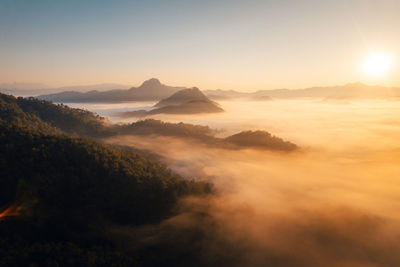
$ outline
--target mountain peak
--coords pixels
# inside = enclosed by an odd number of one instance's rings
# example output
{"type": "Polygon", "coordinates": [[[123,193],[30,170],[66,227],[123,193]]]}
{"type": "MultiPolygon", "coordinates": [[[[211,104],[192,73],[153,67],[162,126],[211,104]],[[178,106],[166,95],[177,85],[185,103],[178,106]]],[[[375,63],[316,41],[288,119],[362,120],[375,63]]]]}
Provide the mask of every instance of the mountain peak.
{"type": "Polygon", "coordinates": [[[141,86],[139,87],[157,87],[162,85],[160,81],[159,80],[155,78],[150,78],[152,79],[149,79],[143,82],[141,86]]]}

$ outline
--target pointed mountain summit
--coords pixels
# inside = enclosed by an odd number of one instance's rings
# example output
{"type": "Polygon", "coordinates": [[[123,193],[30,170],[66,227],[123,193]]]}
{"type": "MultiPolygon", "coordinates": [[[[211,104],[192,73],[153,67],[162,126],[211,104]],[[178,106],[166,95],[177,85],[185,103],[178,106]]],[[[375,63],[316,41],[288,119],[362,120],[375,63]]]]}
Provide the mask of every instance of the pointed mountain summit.
{"type": "Polygon", "coordinates": [[[159,100],[167,97],[184,88],[185,87],[173,87],[162,84],[159,80],[155,78],[150,79],[145,81],[137,88],[133,87],[128,90],[128,98],[132,98],[132,96],[135,100],[142,101],[146,101],[159,100]]]}
{"type": "Polygon", "coordinates": [[[151,78],[151,79],[144,81],[141,86],[138,87],[140,88],[150,88],[161,87],[162,85],[160,81],[156,78],[151,78]]]}

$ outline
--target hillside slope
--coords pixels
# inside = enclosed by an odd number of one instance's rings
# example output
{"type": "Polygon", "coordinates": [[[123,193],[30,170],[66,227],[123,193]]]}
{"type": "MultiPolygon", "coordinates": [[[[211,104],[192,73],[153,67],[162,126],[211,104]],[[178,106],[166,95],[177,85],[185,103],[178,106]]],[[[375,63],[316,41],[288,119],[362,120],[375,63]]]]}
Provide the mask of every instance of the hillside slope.
{"type": "MultiPolygon", "coordinates": [[[[161,164],[133,152],[129,149],[106,145],[92,140],[68,135],[62,129],[55,127],[61,122],[48,119],[48,123],[40,118],[48,113],[37,107],[33,108],[26,101],[45,107],[41,101],[36,102],[31,99],[18,99],[11,96],[0,95],[0,164],[0,250],[0,266],[55,265],[63,265],[70,261],[72,266],[91,265],[86,255],[91,254],[96,265],[118,264],[121,260],[133,263],[131,257],[114,245],[108,234],[108,225],[138,225],[158,222],[175,214],[174,207],[182,196],[206,194],[212,191],[209,184],[184,179],[161,164]],[[51,259],[50,263],[45,261],[51,259]]],[[[56,110],[66,111],[67,107],[52,106],[56,110]]]]}

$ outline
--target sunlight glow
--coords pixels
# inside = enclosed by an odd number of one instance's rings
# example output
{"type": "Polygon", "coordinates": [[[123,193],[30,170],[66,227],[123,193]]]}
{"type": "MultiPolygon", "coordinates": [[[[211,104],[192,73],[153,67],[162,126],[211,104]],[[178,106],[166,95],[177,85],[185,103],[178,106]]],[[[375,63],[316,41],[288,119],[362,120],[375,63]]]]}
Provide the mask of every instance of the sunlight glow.
{"type": "Polygon", "coordinates": [[[391,55],[384,53],[378,52],[380,53],[375,53],[368,55],[365,59],[363,63],[363,69],[365,74],[369,76],[379,77],[383,77],[384,76],[389,72],[393,62],[391,55]]]}

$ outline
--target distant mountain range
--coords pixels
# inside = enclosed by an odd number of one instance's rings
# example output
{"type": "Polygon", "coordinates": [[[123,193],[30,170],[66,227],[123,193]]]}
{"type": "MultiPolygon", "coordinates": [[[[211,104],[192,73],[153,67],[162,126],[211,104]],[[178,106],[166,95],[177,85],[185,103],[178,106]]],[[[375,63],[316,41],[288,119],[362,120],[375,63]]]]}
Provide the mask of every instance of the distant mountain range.
{"type": "Polygon", "coordinates": [[[42,83],[25,83],[15,82],[13,83],[0,83],[0,88],[5,89],[27,90],[48,89],[52,87],[42,83]]]}
{"type": "Polygon", "coordinates": [[[106,83],[91,85],[68,86],[60,87],[53,88],[43,84],[37,83],[13,83],[9,84],[3,83],[0,86],[0,92],[20,96],[35,96],[45,94],[52,94],[67,91],[86,92],[84,91],[96,90],[100,91],[116,89],[128,89],[130,86],[112,83],[106,83]]]}
{"type": "Polygon", "coordinates": [[[219,105],[219,104],[211,100],[204,95],[198,88],[194,87],[189,89],[183,89],[175,93],[167,98],[160,100],[154,107],[156,108],[149,111],[141,110],[135,111],[125,112],[118,114],[122,117],[141,117],[149,115],[159,114],[163,113],[168,114],[187,114],[210,113],[215,113],[224,111],[219,105]]]}
{"type": "Polygon", "coordinates": [[[301,89],[284,89],[262,90],[254,92],[244,93],[246,92],[239,92],[231,90],[207,90],[203,92],[211,99],[220,100],[238,99],[255,100],[270,100],[274,98],[297,98],[316,97],[324,99],[349,99],[372,98],[395,98],[400,97],[400,88],[393,87],[371,86],[360,83],[350,83],[342,86],[320,87],[316,87],[301,89]]]}
{"type": "MultiPolygon", "coordinates": [[[[70,103],[87,102],[110,103],[132,101],[157,101],[166,98],[183,89],[190,89],[185,87],[179,87],[164,85],[157,79],[153,78],[144,82],[138,87],[131,87],[124,85],[110,83],[84,86],[76,86],[53,88],[49,88],[42,84],[28,84],[22,83],[4,84],[0,84],[0,92],[16,95],[25,96],[32,96],[39,95],[38,97],[45,100],[56,102],[70,103]]],[[[345,85],[335,86],[323,86],[300,89],[283,89],[261,90],[254,92],[240,92],[232,90],[207,90],[203,91],[208,98],[215,100],[243,99],[251,101],[266,101],[274,99],[291,98],[301,98],[314,97],[328,100],[333,99],[392,98],[396,98],[400,97],[400,87],[371,86],[360,83],[349,83],[345,85]]]]}
{"type": "Polygon", "coordinates": [[[144,82],[138,87],[133,87],[127,90],[119,89],[104,91],[99,91],[95,90],[87,92],[65,91],[60,93],[44,95],[40,95],[39,98],[50,101],[57,102],[71,103],[78,102],[99,102],[103,103],[133,101],[156,101],[165,98],[182,89],[186,89],[183,87],[173,87],[162,84],[158,79],[153,78],[144,82]]]}

